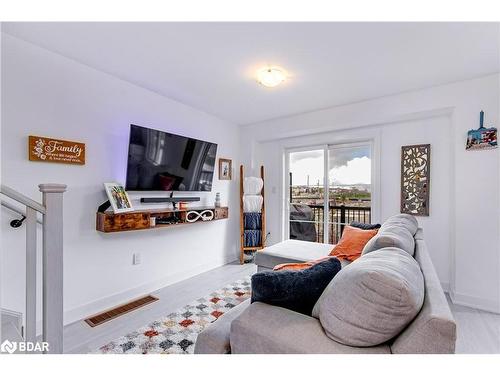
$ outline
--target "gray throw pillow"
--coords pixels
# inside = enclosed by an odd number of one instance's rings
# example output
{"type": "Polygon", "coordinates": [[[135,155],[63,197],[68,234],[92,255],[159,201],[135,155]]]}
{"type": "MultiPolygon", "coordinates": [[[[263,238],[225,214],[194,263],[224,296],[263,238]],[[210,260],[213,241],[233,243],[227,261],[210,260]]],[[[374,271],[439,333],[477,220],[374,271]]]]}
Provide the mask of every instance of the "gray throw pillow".
{"type": "Polygon", "coordinates": [[[382,232],[382,227],[378,234],[370,239],[365,245],[362,252],[362,256],[379,249],[390,247],[398,248],[406,251],[409,255],[414,256],[415,250],[415,243],[414,238],[407,229],[400,227],[386,227],[382,232]]]}
{"type": "Polygon", "coordinates": [[[411,236],[414,236],[418,228],[418,222],[414,216],[407,214],[399,214],[392,216],[385,221],[381,228],[382,232],[385,226],[397,226],[405,228],[410,232],[411,236]]]}
{"type": "Polygon", "coordinates": [[[418,222],[413,216],[406,214],[399,214],[393,216],[386,220],[379,230],[376,236],[375,236],[369,240],[363,249],[362,256],[382,248],[389,247],[396,247],[402,249],[412,256],[414,256],[415,246],[414,236],[418,228],[418,222]]]}
{"type": "Polygon", "coordinates": [[[365,255],[341,270],[329,284],[320,297],[313,310],[313,316],[318,317],[328,337],[345,345],[364,347],[379,345],[397,336],[415,317],[421,309],[424,299],[424,279],[417,261],[405,251],[397,248],[385,248],[365,255]]]}

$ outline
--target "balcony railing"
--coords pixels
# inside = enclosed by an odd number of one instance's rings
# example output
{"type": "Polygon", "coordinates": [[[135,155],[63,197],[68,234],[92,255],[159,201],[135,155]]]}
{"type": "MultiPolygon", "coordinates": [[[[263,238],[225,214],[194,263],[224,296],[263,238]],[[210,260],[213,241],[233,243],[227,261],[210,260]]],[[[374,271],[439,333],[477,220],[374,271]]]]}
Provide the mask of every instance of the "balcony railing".
{"type": "MultiPolygon", "coordinates": [[[[291,203],[290,220],[290,238],[315,242],[324,242],[324,224],[325,219],[324,210],[324,205],[317,204],[295,203],[291,203]]],[[[345,226],[354,221],[358,221],[364,223],[371,223],[371,207],[361,206],[329,205],[328,216],[329,243],[336,244],[341,237],[345,226]]]]}

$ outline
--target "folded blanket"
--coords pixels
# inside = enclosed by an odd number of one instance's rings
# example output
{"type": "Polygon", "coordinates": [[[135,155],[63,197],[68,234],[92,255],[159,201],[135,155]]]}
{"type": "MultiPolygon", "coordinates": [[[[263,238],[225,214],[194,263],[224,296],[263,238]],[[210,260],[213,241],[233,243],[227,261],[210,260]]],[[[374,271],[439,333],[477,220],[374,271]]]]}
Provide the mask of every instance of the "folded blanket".
{"type": "Polygon", "coordinates": [[[245,178],[244,179],[243,186],[243,190],[244,194],[253,195],[260,195],[263,187],[263,182],[262,178],[254,177],[247,177],[245,178]]]}
{"type": "Polygon", "coordinates": [[[256,213],[252,212],[250,213],[244,213],[243,217],[244,219],[244,229],[261,229],[262,226],[261,213],[256,213]]]}
{"type": "Polygon", "coordinates": [[[243,211],[246,212],[261,212],[262,207],[263,203],[263,197],[260,195],[246,195],[246,193],[243,197],[243,211]]]}
{"type": "Polygon", "coordinates": [[[261,231],[259,230],[244,230],[244,246],[247,247],[254,247],[261,246],[261,231]]]}

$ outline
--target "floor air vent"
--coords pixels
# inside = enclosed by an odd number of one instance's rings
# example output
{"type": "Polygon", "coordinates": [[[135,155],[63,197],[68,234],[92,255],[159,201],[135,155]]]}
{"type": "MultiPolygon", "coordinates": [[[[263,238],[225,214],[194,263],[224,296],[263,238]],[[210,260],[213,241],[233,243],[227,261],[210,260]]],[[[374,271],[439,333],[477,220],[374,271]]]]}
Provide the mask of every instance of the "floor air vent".
{"type": "Polygon", "coordinates": [[[158,300],[158,298],[150,295],[134,300],[130,302],[116,307],[109,310],[86,319],[84,321],[92,327],[97,326],[115,318],[137,309],[149,304],[158,300]]]}

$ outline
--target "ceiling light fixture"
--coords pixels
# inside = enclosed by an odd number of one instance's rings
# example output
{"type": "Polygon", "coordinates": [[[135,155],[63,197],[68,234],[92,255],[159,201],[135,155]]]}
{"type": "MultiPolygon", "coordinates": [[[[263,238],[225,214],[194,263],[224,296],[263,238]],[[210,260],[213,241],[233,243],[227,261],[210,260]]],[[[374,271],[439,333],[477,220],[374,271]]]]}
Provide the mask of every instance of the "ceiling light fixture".
{"type": "Polygon", "coordinates": [[[257,73],[257,81],[261,84],[266,87],[271,87],[269,88],[275,87],[282,83],[287,78],[286,73],[282,68],[278,67],[266,67],[258,70],[257,73]]]}

